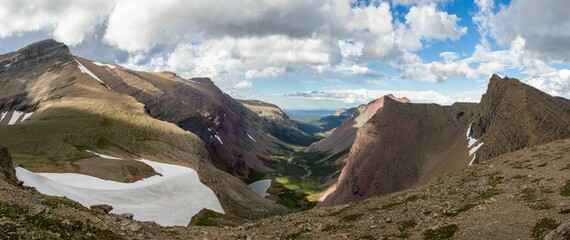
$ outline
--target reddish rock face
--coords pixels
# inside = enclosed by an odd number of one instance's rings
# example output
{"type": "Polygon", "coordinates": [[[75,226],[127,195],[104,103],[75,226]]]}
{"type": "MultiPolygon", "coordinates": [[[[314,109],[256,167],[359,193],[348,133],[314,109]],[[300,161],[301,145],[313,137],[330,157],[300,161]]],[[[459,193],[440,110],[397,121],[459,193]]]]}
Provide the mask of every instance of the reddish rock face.
{"type": "Polygon", "coordinates": [[[361,200],[370,197],[402,190],[425,183],[434,177],[459,170],[467,166],[471,161],[475,163],[516,150],[570,137],[570,106],[565,101],[551,96],[511,78],[502,78],[493,74],[487,92],[483,97],[480,104],[467,104],[457,103],[451,106],[441,106],[433,104],[402,104],[387,98],[371,105],[382,107],[359,129],[345,166],[333,192],[318,205],[327,206],[361,200]],[[466,135],[477,140],[480,145],[470,156],[466,135]]]}

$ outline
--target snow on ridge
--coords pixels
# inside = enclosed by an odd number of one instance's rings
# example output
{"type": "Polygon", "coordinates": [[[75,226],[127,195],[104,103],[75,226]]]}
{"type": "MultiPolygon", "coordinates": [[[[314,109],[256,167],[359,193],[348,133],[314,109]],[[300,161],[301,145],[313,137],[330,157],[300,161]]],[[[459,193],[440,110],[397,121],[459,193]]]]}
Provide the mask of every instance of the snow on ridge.
{"type": "Polygon", "coordinates": [[[14,111],[12,114],[11,118],[8,124],[9,125],[14,125],[20,117],[20,116],[24,114],[23,112],[18,111],[14,111]]]}
{"type": "Polygon", "coordinates": [[[96,155],[102,158],[106,159],[121,160],[123,159],[115,157],[114,157],[107,155],[98,153],[88,150],[85,151],[96,155]]]}
{"type": "Polygon", "coordinates": [[[103,66],[113,69],[117,68],[116,67],[116,66],[109,64],[102,63],[94,61],[92,63],[95,65],[102,67],[105,67],[103,66]]]}
{"type": "Polygon", "coordinates": [[[223,146],[224,144],[221,139],[218,135],[217,133],[214,137],[217,138],[218,142],[219,141],[223,146]]]}
{"type": "Polygon", "coordinates": [[[31,117],[34,112],[29,112],[31,113],[25,113],[21,121],[19,122],[22,122],[29,118],[30,117],[31,117]]]}
{"type": "Polygon", "coordinates": [[[473,165],[474,162],[476,157],[476,153],[475,153],[472,159],[468,165],[470,166],[473,165]]]}
{"type": "Polygon", "coordinates": [[[89,207],[96,204],[108,204],[114,207],[111,213],[121,214],[126,213],[132,213],[135,220],[144,221],[153,221],[162,226],[187,226],[193,216],[205,208],[221,213],[225,213],[219,200],[211,189],[200,182],[198,174],[194,169],[177,165],[160,163],[144,159],[137,159],[151,167],[163,176],[157,175],[131,183],[125,183],[106,180],[86,175],[74,173],[34,173],[18,166],[16,172],[18,178],[23,181],[25,186],[33,186],[41,193],[54,196],[64,196],[78,202],[84,206],[89,207]]]}
{"type": "Polygon", "coordinates": [[[5,118],[8,113],[9,112],[3,112],[2,114],[1,112],[0,122],[5,118]]]}
{"type": "Polygon", "coordinates": [[[272,179],[264,179],[266,180],[261,180],[248,185],[249,190],[250,189],[262,197],[264,197],[270,195],[267,191],[270,188],[272,179]]]}
{"type": "Polygon", "coordinates": [[[100,79],[93,73],[89,70],[77,60],[75,59],[74,59],[78,64],[78,66],[82,73],[86,73],[87,74],[101,83],[106,87],[109,89],[112,89],[100,79]]]}
{"type": "Polygon", "coordinates": [[[471,131],[471,129],[473,121],[469,126],[467,130],[466,135],[468,142],[468,148],[472,147],[478,140],[469,136],[471,131]]]}
{"type": "Polygon", "coordinates": [[[255,142],[258,142],[248,133],[247,132],[247,136],[252,140],[255,142]]]}
{"type": "Polygon", "coordinates": [[[469,152],[469,156],[473,155],[484,143],[485,142],[482,142],[472,148],[469,152]]]}

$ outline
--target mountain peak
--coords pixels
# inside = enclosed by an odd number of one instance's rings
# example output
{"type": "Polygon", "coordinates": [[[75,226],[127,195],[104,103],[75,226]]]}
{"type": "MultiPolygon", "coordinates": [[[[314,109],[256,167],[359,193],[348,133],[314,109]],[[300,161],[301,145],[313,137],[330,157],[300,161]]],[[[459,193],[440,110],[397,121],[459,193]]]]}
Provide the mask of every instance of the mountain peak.
{"type": "Polygon", "coordinates": [[[22,58],[26,59],[25,60],[39,56],[60,52],[64,52],[68,53],[69,51],[68,46],[60,42],[58,42],[52,39],[47,39],[29,45],[20,49],[18,52],[22,58]]]}

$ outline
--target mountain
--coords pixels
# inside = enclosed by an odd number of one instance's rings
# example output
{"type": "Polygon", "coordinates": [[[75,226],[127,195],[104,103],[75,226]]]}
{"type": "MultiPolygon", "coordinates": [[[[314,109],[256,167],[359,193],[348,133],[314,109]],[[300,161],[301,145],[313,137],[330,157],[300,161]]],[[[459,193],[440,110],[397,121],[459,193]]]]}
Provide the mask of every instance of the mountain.
{"type": "Polygon", "coordinates": [[[470,136],[476,139],[480,139],[481,146],[477,152],[476,162],[480,162],[500,155],[527,147],[543,144],[556,140],[570,137],[570,107],[567,103],[523,83],[515,79],[506,77],[501,79],[498,75],[492,75],[487,92],[483,95],[479,108],[479,116],[473,120],[470,136]]]}
{"type": "Polygon", "coordinates": [[[410,103],[409,99],[405,98],[397,98],[390,94],[372,101],[370,103],[361,105],[358,108],[345,110],[338,110],[333,117],[344,117],[349,116],[349,118],[344,120],[341,125],[334,130],[331,135],[313,144],[310,149],[315,151],[336,153],[350,148],[354,142],[358,128],[359,128],[375,114],[384,107],[385,98],[389,98],[404,103],[410,103]]]}
{"type": "Polygon", "coordinates": [[[511,78],[502,78],[492,75],[488,89],[480,104],[457,103],[450,106],[441,106],[434,104],[404,104],[388,99],[383,108],[359,128],[346,165],[343,169],[335,188],[319,205],[327,206],[361,200],[374,196],[399,191],[428,182],[432,178],[460,170],[472,164],[527,147],[531,147],[553,141],[570,137],[570,111],[568,105],[551,96],[511,78]]]}
{"type": "Polygon", "coordinates": [[[248,164],[263,166],[255,157],[240,153],[249,149],[255,149],[255,141],[247,137],[247,133],[259,140],[271,137],[254,130],[247,119],[257,116],[222,92],[208,79],[185,80],[171,73],[151,73],[135,71],[118,66],[94,62],[72,55],[66,45],[52,40],[45,40],[23,48],[16,52],[0,55],[0,112],[3,116],[0,120],[0,143],[10,149],[15,165],[34,172],[69,173],[78,173],[114,181],[129,183],[159,175],[158,169],[139,160],[146,159],[158,164],[166,163],[195,170],[201,182],[213,191],[227,214],[244,218],[256,218],[286,212],[285,208],[260,197],[247,188],[243,182],[224,172],[233,173],[248,164]]]}
{"type": "Polygon", "coordinates": [[[276,105],[256,100],[240,100],[240,103],[257,115],[262,120],[256,122],[256,127],[262,129],[272,136],[280,140],[284,143],[292,145],[308,146],[309,145],[317,140],[317,138],[306,133],[299,128],[298,123],[294,121],[282,110],[276,105]]]}

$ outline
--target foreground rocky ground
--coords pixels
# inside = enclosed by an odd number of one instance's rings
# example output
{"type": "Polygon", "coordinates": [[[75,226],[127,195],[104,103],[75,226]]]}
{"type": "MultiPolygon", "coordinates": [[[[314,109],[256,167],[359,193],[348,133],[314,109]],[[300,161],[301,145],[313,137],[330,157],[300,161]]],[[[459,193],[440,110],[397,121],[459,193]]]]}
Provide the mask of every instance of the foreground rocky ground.
{"type": "Polygon", "coordinates": [[[372,198],[356,204],[349,204],[326,208],[320,208],[298,213],[273,217],[234,227],[214,227],[164,228],[151,223],[143,223],[132,220],[128,215],[107,214],[87,209],[65,199],[40,195],[31,189],[24,189],[0,181],[0,238],[11,239],[57,238],[66,239],[235,239],[448,239],[570,239],[570,138],[504,155],[479,165],[472,166],[462,171],[437,178],[427,185],[380,197],[372,198]]]}

